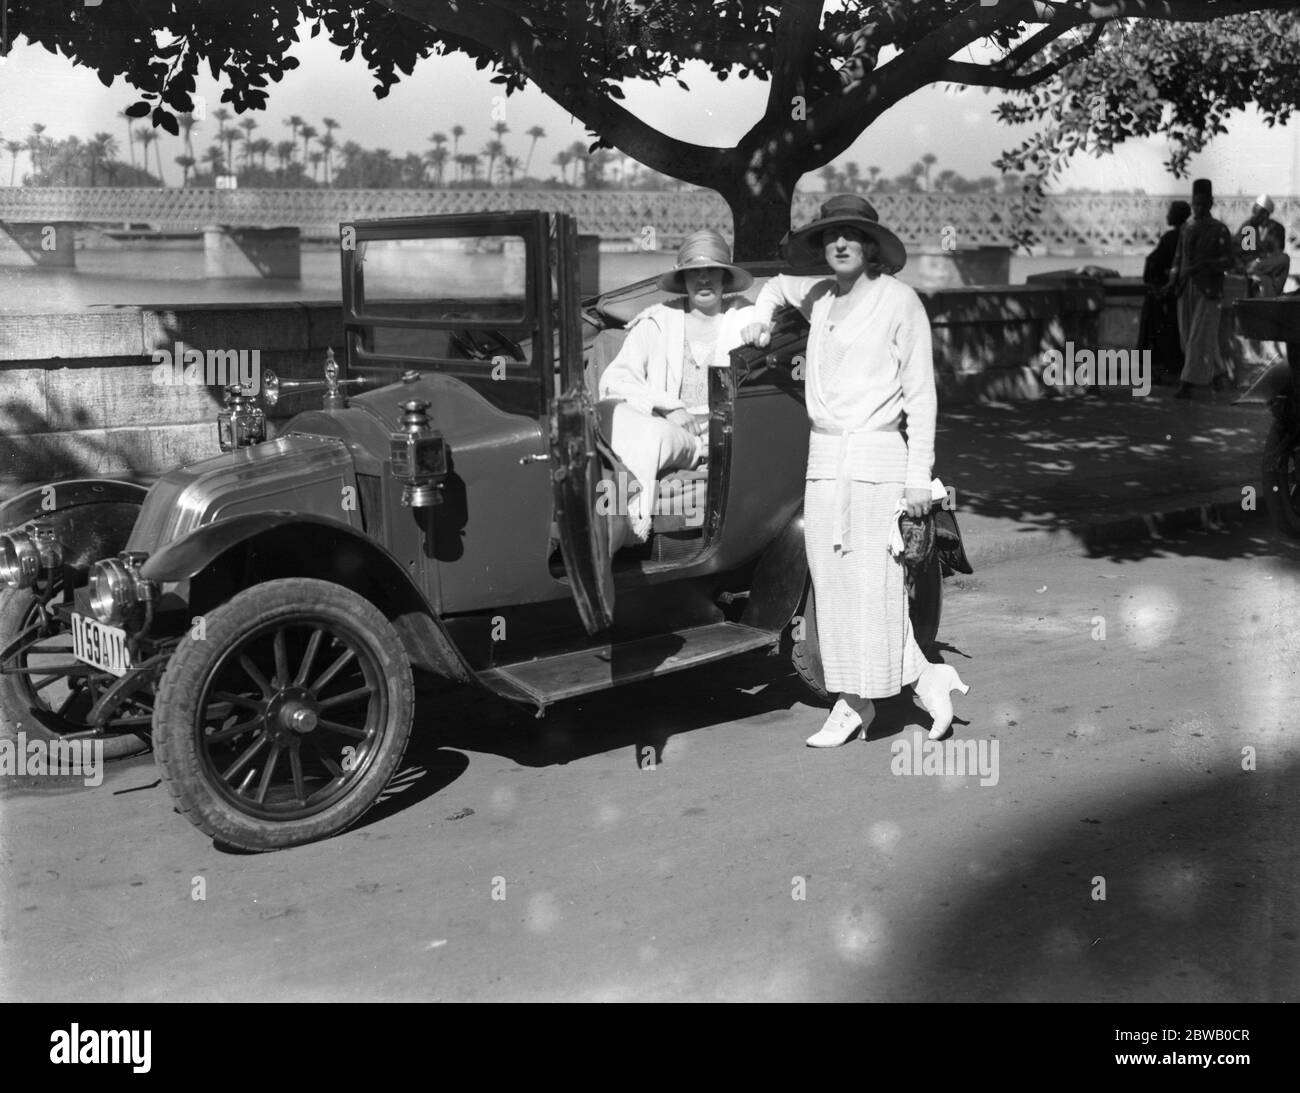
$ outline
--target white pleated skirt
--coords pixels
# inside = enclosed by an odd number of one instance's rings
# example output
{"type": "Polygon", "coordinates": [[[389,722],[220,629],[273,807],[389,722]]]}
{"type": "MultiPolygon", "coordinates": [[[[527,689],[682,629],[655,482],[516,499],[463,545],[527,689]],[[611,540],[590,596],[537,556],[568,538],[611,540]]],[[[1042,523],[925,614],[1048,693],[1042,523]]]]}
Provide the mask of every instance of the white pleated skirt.
{"type": "Polygon", "coordinates": [[[806,552],[814,590],[818,636],[827,690],[874,698],[892,697],[918,678],[926,661],[912,634],[902,563],[890,556],[888,544],[895,507],[904,490],[901,483],[849,482],[851,514],[851,549],[845,552],[831,545],[839,517],[835,502],[836,483],[832,478],[806,481],[804,513],[806,552]]]}

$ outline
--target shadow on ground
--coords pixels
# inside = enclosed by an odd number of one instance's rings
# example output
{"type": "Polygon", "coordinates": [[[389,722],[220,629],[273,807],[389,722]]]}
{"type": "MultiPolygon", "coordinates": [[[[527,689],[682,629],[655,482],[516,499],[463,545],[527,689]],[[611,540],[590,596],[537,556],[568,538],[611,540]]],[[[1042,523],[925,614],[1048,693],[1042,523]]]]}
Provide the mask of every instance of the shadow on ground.
{"type": "MultiPolygon", "coordinates": [[[[1262,510],[1260,460],[1270,418],[1263,406],[1229,406],[1234,394],[1221,393],[1188,403],[1173,400],[1167,391],[1159,389],[1147,398],[1078,397],[941,409],[937,441],[936,474],[957,491],[957,512],[1016,522],[1021,533],[1076,528],[1097,514],[1113,516],[1165,511],[1167,501],[1190,507],[1218,492],[1254,488],[1256,511],[1262,510]]],[[[1102,540],[1091,547],[1093,555],[1136,560],[1164,548],[1158,541],[1126,542],[1116,548],[1102,540]]],[[[1274,553],[1273,547],[1251,538],[1242,540],[1244,555],[1274,553]]],[[[1201,541],[1190,538],[1182,552],[1201,554],[1201,541]]]]}
{"type": "Polygon", "coordinates": [[[1300,819],[1300,796],[1293,791],[1300,763],[1267,771],[1246,772],[1221,768],[1193,788],[1149,788],[1138,801],[1129,793],[1090,805],[1085,813],[1065,807],[1051,827],[1021,847],[1019,841],[953,880],[951,897],[934,910],[940,921],[918,954],[887,957],[862,985],[863,995],[904,1000],[985,1001],[1300,1001],[1300,854],[1291,835],[1300,819]],[[1095,899],[1099,878],[1104,879],[1105,900],[1095,899]]]}

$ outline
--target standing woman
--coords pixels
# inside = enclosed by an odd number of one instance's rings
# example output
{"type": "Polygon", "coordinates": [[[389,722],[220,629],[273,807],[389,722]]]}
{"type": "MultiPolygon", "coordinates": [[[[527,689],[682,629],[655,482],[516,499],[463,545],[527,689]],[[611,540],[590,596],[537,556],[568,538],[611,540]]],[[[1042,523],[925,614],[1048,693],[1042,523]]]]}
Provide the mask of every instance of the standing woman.
{"type": "Polygon", "coordinates": [[[951,666],[928,662],[914,639],[909,615],[903,563],[890,552],[890,535],[902,508],[915,517],[931,511],[936,402],[929,319],[916,292],[891,275],[907,261],[900,239],[882,226],[872,205],[857,195],[840,195],[825,202],[816,221],[791,234],[786,257],[794,268],[829,271],[830,277],[773,277],[759,293],[756,319],[743,333],[750,344],[767,345],[773,312],[783,303],[798,307],[809,320],[805,396],[811,426],[804,509],[806,550],[816,603],[818,633],[827,691],[840,694],[823,728],[806,742],[813,747],[835,747],[868,730],[874,713],[872,699],[893,696],[909,683],[933,719],[932,740],[947,736],[953,715],[950,691],[968,691],[951,666]]]}

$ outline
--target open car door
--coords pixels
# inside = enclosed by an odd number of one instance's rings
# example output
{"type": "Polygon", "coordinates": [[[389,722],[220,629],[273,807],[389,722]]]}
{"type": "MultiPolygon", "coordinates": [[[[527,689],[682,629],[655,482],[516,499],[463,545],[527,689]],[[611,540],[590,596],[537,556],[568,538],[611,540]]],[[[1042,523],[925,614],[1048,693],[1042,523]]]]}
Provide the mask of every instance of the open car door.
{"type": "Polygon", "coordinates": [[[591,635],[610,628],[613,620],[614,591],[608,529],[605,518],[594,513],[602,466],[596,443],[595,403],[585,386],[583,352],[579,315],[580,294],[576,223],[569,214],[554,215],[550,243],[555,272],[556,298],[552,306],[559,334],[558,383],[550,414],[550,462],[561,554],[582,624],[591,635]]]}

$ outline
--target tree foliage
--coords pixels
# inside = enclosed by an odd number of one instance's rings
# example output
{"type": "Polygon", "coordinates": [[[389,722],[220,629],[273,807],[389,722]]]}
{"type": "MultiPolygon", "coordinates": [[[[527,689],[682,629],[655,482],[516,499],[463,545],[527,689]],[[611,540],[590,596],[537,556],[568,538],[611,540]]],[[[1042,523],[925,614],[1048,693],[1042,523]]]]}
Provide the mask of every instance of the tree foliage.
{"type": "Polygon", "coordinates": [[[1275,122],[1287,117],[1297,96],[1295,0],[844,0],[829,11],[822,0],[716,0],[708,4],[656,0],[134,0],[94,7],[9,0],[11,29],[96,70],[106,84],[122,74],[141,94],[131,111],[176,134],[176,115],[190,110],[201,64],[228,85],[221,96],[238,112],[265,107],[268,86],[298,64],[289,53],[302,22],[337,45],[343,58],[362,57],[374,75],[379,97],[425,58],[455,51],[469,56],[509,93],[533,83],[595,134],[593,149],[612,146],[657,171],[720,191],[736,215],[739,250],[767,253],[787,224],[797,178],[835,160],[884,112],[930,83],[958,83],[1011,93],[999,116],[1038,124],[1036,135],[1003,156],[1003,168],[1023,170],[1032,189],[1078,150],[1106,151],[1134,134],[1166,133],[1172,142],[1171,167],[1179,172],[1230,113],[1253,101],[1275,122]],[[690,62],[700,62],[717,80],[757,78],[767,83],[766,107],[732,148],[703,146],[662,134],[622,105],[624,80],[687,83],[690,62]]]}

